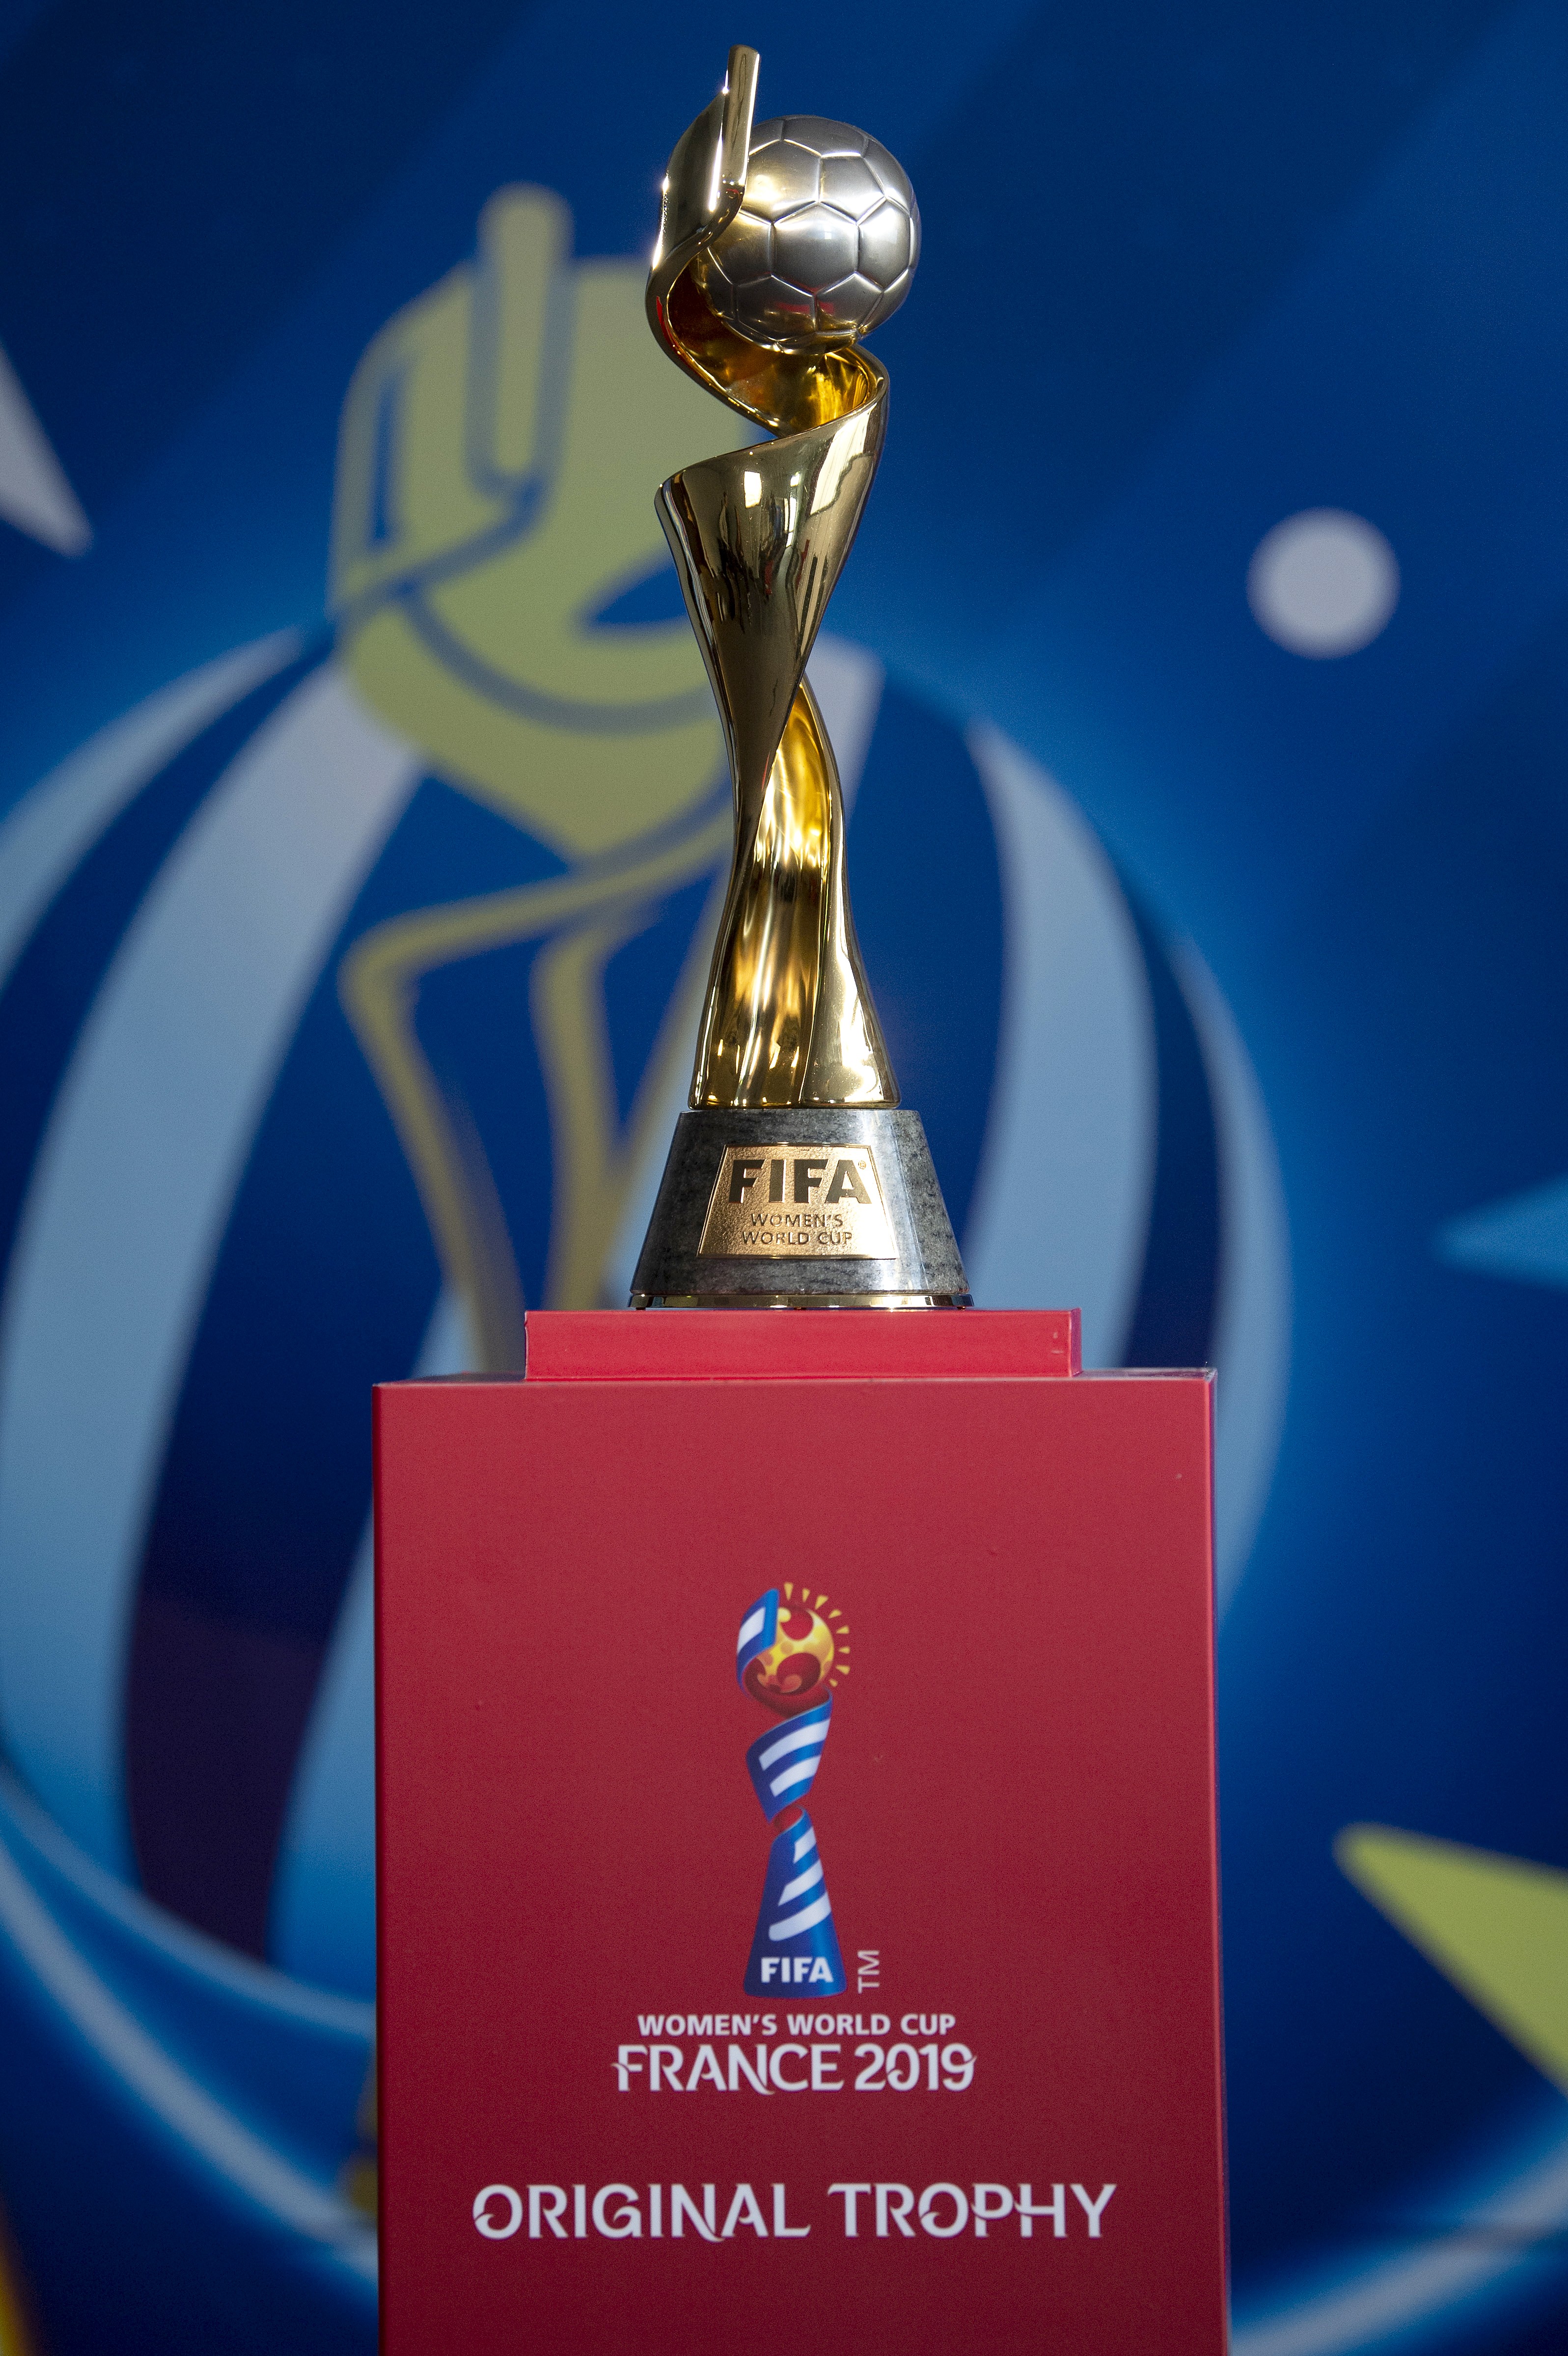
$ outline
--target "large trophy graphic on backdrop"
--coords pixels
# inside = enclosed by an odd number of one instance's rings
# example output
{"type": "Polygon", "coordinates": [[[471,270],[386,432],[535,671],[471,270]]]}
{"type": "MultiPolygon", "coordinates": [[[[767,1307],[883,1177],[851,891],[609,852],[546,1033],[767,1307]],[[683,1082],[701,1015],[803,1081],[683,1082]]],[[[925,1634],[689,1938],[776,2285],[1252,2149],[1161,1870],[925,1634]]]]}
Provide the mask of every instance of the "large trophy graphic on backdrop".
{"type": "Polygon", "coordinates": [[[764,1889],[744,1982],[746,1994],[763,1997],[800,1989],[820,1995],[841,1994],[848,1987],[815,1828],[804,1807],[821,1761],[831,1721],[834,1686],[848,1670],[848,1630],[837,1608],[822,1612],[828,1600],[785,1582],[761,1597],[741,1622],[737,1649],[737,1677],[743,1688],[781,1723],[750,1745],[745,1758],[753,1786],[769,1825],[780,1824],[770,1848],[764,1889]]]}
{"type": "Polygon", "coordinates": [[[651,326],[670,357],[698,382],[775,438],[688,466],[663,484],[656,502],[720,711],[734,785],[735,851],[700,1029],[689,1110],[681,1117],[634,1281],[633,1305],[966,1306],[967,1284],[918,1114],[902,1108],[863,971],[848,899],[843,804],[833,750],[804,671],[820,623],[857,530],[884,439],[888,373],[857,341],[899,307],[918,259],[919,217],[907,178],[887,150],[858,130],[809,116],[752,126],[758,55],[736,47],[723,90],[684,134],[671,157],[646,300],[651,326]]]}

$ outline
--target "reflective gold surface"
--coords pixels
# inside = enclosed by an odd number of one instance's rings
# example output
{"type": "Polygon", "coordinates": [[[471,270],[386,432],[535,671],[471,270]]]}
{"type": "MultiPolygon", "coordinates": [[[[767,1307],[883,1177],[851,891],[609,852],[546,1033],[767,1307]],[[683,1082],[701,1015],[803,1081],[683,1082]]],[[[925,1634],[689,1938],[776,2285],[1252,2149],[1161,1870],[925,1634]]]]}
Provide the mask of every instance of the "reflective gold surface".
{"type": "Polygon", "coordinates": [[[841,791],[831,746],[804,671],[819,624],[853,540],[882,447],[888,380],[881,365],[852,345],[803,352],[779,349],[743,338],[711,310],[699,284],[702,256],[741,207],[759,62],[751,48],[732,49],[726,87],[689,128],[671,156],[647,297],[650,323],[671,357],[697,381],[777,439],[689,465],[664,483],[656,501],[723,723],[735,794],[736,853],[709,980],[690,1100],[700,1106],[896,1105],[900,1099],[862,969],[848,902],[841,791]]]}
{"type": "Polygon", "coordinates": [[[897,1257],[874,1152],[867,1147],[823,1145],[804,1149],[797,1141],[726,1148],[714,1185],[699,1246],[701,1256],[893,1258],[897,1257]]]}

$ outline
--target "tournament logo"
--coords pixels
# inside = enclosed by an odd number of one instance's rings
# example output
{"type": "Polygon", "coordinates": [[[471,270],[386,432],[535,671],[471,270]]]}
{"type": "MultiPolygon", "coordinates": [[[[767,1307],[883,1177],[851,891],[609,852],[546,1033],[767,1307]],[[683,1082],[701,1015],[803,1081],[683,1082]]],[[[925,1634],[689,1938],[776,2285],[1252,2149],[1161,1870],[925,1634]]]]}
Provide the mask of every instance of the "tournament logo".
{"type": "Polygon", "coordinates": [[[814,1784],[829,1730],[835,1686],[848,1671],[848,1626],[825,1596],[794,1592],[794,1581],[767,1591],[744,1617],[739,1633],[736,1677],[745,1690],[787,1728],[772,1730],[753,1742],[746,1753],[748,1770],[766,1820],[778,1826],[770,1851],[763,1899],[743,1986],[748,1995],[763,1996],[799,1987],[826,1996],[848,1988],[815,1827],[803,1804],[814,1784]]]}
{"type": "Polygon", "coordinates": [[[507,1217],[507,1174],[432,1020],[433,1000],[468,969],[528,958],[528,1014],[544,1077],[554,1171],[546,1290],[552,1305],[595,1305],[638,1167],[667,1132],[669,1088],[686,1075],[710,942],[732,834],[719,724],[701,660],[676,596],[662,592],[668,563],[650,489],[712,431],[710,401],[661,359],[643,320],[640,261],[574,261],[569,209],[549,190],[509,187],[485,207],[476,257],[396,316],[365,353],[345,402],[334,517],[333,591],[340,660],[363,702],[422,750],[444,782],[544,854],[528,880],[406,907],[361,935],[343,965],[342,999],[396,1125],[453,1292],[486,1366],[521,1363],[523,1304],[530,1290],[507,1217]],[[659,1012],[628,1107],[612,1009],[616,957],[690,893],[678,969],[660,971],[659,1012]]]}

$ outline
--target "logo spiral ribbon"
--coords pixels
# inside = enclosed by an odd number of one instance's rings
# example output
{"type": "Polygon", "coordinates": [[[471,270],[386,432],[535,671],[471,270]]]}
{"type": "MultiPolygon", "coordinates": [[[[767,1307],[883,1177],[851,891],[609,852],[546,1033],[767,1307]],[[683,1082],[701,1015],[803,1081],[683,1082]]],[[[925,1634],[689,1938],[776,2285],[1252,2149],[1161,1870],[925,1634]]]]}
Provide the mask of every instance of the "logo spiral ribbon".
{"type": "MultiPolygon", "coordinates": [[[[771,1825],[805,1801],[815,1782],[832,1717],[832,1692],[826,1680],[843,1639],[806,1601],[784,1599],[776,1587],[763,1596],[741,1621],[737,1653],[737,1676],[743,1688],[785,1724],[770,1729],[749,1747],[746,1764],[765,1817],[771,1825]]],[[[745,1993],[761,1997],[801,1989],[813,1995],[837,1995],[848,1987],[814,1825],[803,1807],[775,1835],[769,1854],[763,1893],[744,1982],[745,1993]]]]}

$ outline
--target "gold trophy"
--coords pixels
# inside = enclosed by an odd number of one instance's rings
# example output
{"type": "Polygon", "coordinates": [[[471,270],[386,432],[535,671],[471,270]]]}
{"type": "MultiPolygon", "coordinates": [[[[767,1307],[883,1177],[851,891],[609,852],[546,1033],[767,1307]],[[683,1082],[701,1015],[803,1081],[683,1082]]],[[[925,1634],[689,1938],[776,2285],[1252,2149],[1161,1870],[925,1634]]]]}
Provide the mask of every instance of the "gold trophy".
{"type": "Polygon", "coordinates": [[[759,56],[735,47],[723,90],[689,127],[671,155],[646,298],[650,325],[669,357],[706,389],[775,438],[688,466],[664,483],[656,501],[716,697],[731,770],[737,839],[708,990],[688,1109],[681,1116],[633,1284],[632,1306],[965,1307],[967,1284],[919,1116],[901,1102],[860,959],[848,901],[840,778],[805,665],[853,541],[883,445],[889,376],[858,340],[899,307],[918,259],[919,215],[906,176],[880,144],[848,125],[795,116],[752,128],[759,56]]]}

